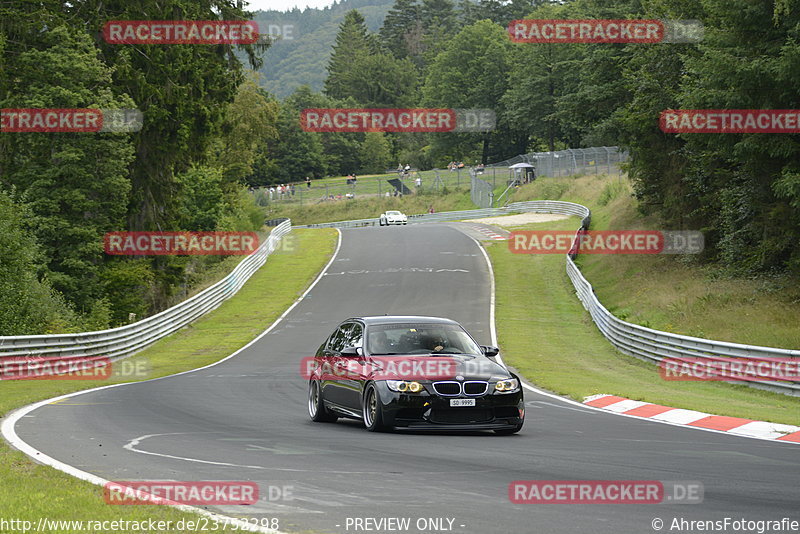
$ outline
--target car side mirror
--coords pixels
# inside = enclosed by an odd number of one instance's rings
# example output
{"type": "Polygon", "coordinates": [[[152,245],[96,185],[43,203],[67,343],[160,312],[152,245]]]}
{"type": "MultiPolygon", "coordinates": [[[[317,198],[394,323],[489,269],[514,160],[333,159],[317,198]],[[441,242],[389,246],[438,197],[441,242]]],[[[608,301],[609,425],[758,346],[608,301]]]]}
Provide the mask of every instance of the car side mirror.
{"type": "Polygon", "coordinates": [[[363,353],[361,347],[355,347],[351,346],[343,349],[340,354],[344,357],[360,357],[363,353]]]}
{"type": "Polygon", "coordinates": [[[480,347],[483,349],[484,354],[488,357],[494,357],[498,355],[499,353],[499,349],[498,347],[490,346],[484,346],[480,347]]]}

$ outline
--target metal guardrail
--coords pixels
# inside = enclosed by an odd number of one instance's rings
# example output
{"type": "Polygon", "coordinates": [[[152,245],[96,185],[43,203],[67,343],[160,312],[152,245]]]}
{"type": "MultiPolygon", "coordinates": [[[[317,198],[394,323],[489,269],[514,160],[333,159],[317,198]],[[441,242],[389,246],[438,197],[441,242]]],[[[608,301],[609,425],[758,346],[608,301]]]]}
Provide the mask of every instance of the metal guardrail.
{"type": "MultiPolygon", "coordinates": [[[[5,361],[26,357],[67,359],[118,358],[129,355],[168,335],[213,309],[238,291],[254,272],[263,265],[281,237],[291,231],[291,222],[286,220],[273,230],[267,239],[256,252],[245,259],[227,276],[202,292],[171,308],[133,324],[109,330],[74,334],[0,337],[0,370],[5,361]]],[[[732,357],[758,361],[779,357],[800,358],[800,351],[718,341],[681,335],[652,329],[621,320],[608,311],[597,298],[592,287],[574,262],[574,255],[566,255],[566,271],[581,302],[602,334],[621,352],[656,363],[664,358],[698,358],[712,361],[732,357]]],[[[591,224],[591,211],[581,204],[559,201],[530,201],[513,203],[505,207],[417,215],[409,217],[409,224],[455,221],[505,215],[521,212],[550,213],[582,217],[579,233],[591,224]]],[[[800,396],[800,384],[788,382],[739,382],[755,388],[766,389],[794,396],[800,396]]],[[[378,225],[376,218],[304,226],[313,228],[328,227],[348,228],[378,225]]]]}
{"type": "MultiPolygon", "coordinates": [[[[752,361],[767,361],[771,358],[800,358],[800,350],[791,350],[726,342],[681,335],[652,329],[621,320],[605,308],[596,296],[593,288],[580,271],[574,261],[577,254],[570,253],[566,258],[566,271],[576,291],[577,296],[602,334],[621,352],[656,363],[666,358],[690,361],[719,361],[724,358],[740,358],[752,361]]],[[[747,385],[754,388],[773,391],[793,396],[800,396],[800,384],[792,382],[762,381],[741,381],[736,383],[747,385]]],[[[576,241],[581,232],[588,229],[591,219],[591,212],[587,207],[579,206],[585,210],[577,215],[584,217],[581,226],[576,233],[576,241]]],[[[571,212],[577,204],[567,209],[571,212]]]]}
{"type": "MultiPolygon", "coordinates": [[[[713,360],[735,357],[750,360],[765,360],[769,358],[784,357],[800,358],[800,350],[792,350],[733,343],[686,336],[652,329],[621,320],[608,311],[597,298],[591,285],[582,274],[575,263],[574,254],[566,256],[566,271],[581,302],[602,334],[621,352],[655,363],[664,358],[687,358],[713,360]]],[[[582,217],[581,225],[577,232],[588,229],[591,223],[591,212],[587,207],[574,203],[559,201],[530,201],[512,203],[505,207],[409,216],[409,224],[453,221],[498,216],[521,212],[550,213],[582,217]]],[[[765,389],[793,396],[800,396],[800,384],[792,382],[748,382],[737,382],[759,389],[765,389]]],[[[347,221],[322,225],[310,225],[314,227],[330,226],[344,228],[377,224],[377,219],[364,219],[359,221],[347,221]]]]}
{"type": "MultiPolygon", "coordinates": [[[[766,361],[770,358],[800,358],[800,350],[792,350],[733,343],[686,336],[652,329],[621,320],[608,311],[597,298],[591,285],[582,274],[571,257],[567,257],[566,268],[577,295],[603,335],[621,352],[657,363],[664,358],[714,361],[724,358],[740,358],[748,360],[766,361]]],[[[766,381],[748,382],[736,382],[760,389],[765,389],[793,396],[800,396],[800,384],[792,382],[780,382],[766,381]]]]}
{"type": "Polygon", "coordinates": [[[21,360],[34,360],[39,362],[51,360],[75,360],[82,363],[102,359],[117,359],[134,353],[181,328],[217,307],[224,301],[234,295],[254,273],[265,263],[267,258],[275,249],[280,239],[292,230],[291,221],[286,220],[272,230],[267,238],[254,253],[246,257],[226,276],[218,282],[197,294],[174,306],[137,322],[117,328],[100,331],[68,334],[0,337],[0,372],[19,366],[21,360]]]}

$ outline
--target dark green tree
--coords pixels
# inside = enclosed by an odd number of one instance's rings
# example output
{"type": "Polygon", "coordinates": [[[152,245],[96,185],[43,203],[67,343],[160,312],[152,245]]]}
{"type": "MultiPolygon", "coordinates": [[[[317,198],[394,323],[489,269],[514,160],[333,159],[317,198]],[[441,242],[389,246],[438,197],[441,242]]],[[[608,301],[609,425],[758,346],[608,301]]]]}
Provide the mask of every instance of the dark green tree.
{"type": "Polygon", "coordinates": [[[410,50],[413,46],[413,33],[420,19],[420,7],[416,0],[395,0],[394,5],[385,18],[379,33],[383,47],[400,60],[415,54],[410,50]]]}
{"type": "MultiPolygon", "coordinates": [[[[422,90],[424,106],[438,108],[492,109],[501,121],[505,113],[500,105],[502,95],[506,92],[510,63],[511,44],[505,29],[485,19],[466,27],[449,41],[445,49],[435,57],[422,90]]],[[[486,164],[491,151],[492,133],[439,133],[432,135],[432,148],[438,159],[477,157],[486,164]]]]}
{"type": "Polygon", "coordinates": [[[337,99],[344,99],[351,95],[349,85],[353,78],[351,74],[354,65],[359,58],[379,53],[378,41],[368,31],[364,18],[358,11],[352,10],[346,14],[340,26],[329,62],[327,67],[328,75],[326,79],[324,92],[327,96],[337,99]]]}
{"type": "MultiPolygon", "coordinates": [[[[243,64],[235,57],[235,45],[122,45],[105,43],[101,30],[108,20],[247,20],[250,16],[231,0],[209,0],[202,2],[187,2],[180,0],[143,0],[136,2],[121,0],[86,0],[66,4],[63,9],[76,25],[96,36],[96,44],[105,63],[112,68],[114,85],[121,92],[129,95],[144,114],[144,125],[140,133],[135,136],[136,158],[131,167],[132,192],[129,213],[129,228],[136,230],[164,229],[175,225],[179,194],[175,175],[185,171],[205,157],[210,141],[215,138],[224,119],[227,104],[233,100],[244,78],[243,64]]],[[[255,69],[261,63],[256,54],[265,51],[269,44],[239,45],[255,69]]]]}
{"type": "MultiPolygon", "coordinates": [[[[105,232],[123,229],[130,190],[128,178],[129,166],[133,160],[133,145],[130,134],[118,133],[6,133],[2,155],[5,182],[16,187],[32,215],[31,225],[46,257],[52,286],[66,296],[79,312],[89,312],[102,297],[102,288],[95,282],[103,262],[102,237],[105,232]]],[[[19,48],[6,65],[8,94],[0,102],[0,108],[93,108],[108,109],[134,107],[129,98],[115,96],[110,69],[99,60],[92,39],[82,31],[60,25],[39,33],[36,44],[19,48]]]]}

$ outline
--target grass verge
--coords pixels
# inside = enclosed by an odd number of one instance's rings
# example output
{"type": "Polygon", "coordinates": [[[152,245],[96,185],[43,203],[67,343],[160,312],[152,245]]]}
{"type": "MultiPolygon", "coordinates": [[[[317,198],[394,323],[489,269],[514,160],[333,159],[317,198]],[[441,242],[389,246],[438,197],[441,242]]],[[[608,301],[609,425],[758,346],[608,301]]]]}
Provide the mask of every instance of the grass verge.
{"type": "MultiPolygon", "coordinates": [[[[600,301],[620,319],[656,329],[686,335],[731,342],[791,349],[800,349],[800,281],[784,275],[747,278],[732,277],[715,265],[701,262],[696,255],[582,255],[577,262],[584,275],[593,286],[600,301]]],[[[640,214],[629,181],[623,176],[585,176],[558,178],[540,178],[516,191],[512,200],[548,199],[578,202],[592,209],[592,230],[665,229],[656,217],[645,217],[640,214]]]]}
{"type": "MultiPolygon", "coordinates": [[[[616,351],[599,331],[575,295],[573,287],[565,271],[565,260],[562,255],[512,254],[506,242],[486,244],[496,276],[496,316],[499,343],[503,350],[504,360],[533,382],[545,389],[581,401],[588,396],[601,393],[617,395],[637,400],[717,414],[789,424],[800,425],[800,399],[731,384],[702,382],[667,382],[661,379],[656,366],[616,351]]],[[[551,230],[575,230],[579,224],[577,217],[562,221],[525,225],[524,229],[551,230]]],[[[610,287],[604,293],[613,292],[614,280],[609,272],[610,287]]],[[[596,255],[593,260],[601,262],[610,257],[596,255]]],[[[598,210],[601,221],[611,217],[598,210]]],[[[584,271],[587,277],[597,288],[597,281],[584,271]]],[[[572,197],[568,200],[581,202],[581,198],[572,197]]],[[[628,295],[620,294],[617,298],[624,299],[628,295]]],[[[599,287],[600,300],[605,302],[599,287]]],[[[622,273],[616,272],[617,282],[622,273]]],[[[660,291],[670,291],[667,286],[660,291]]]]}
{"type": "MultiPolygon", "coordinates": [[[[155,378],[208,365],[230,354],[254,338],[283,313],[310,284],[332,255],[337,238],[335,230],[299,230],[288,235],[290,246],[279,248],[251,278],[235,296],[201,319],[128,359],[133,364],[144,362],[150,371],[147,378],[155,378]]],[[[197,521],[198,516],[163,506],[106,506],[102,496],[102,488],[76,479],[52,468],[37,464],[2,441],[0,445],[0,518],[31,521],[34,526],[43,517],[53,520],[132,521],[172,521],[174,526],[180,519],[197,521]]],[[[0,382],[0,414],[40,400],[84,389],[115,383],[115,380],[99,381],[34,380],[0,382]]],[[[74,532],[78,528],[50,526],[47,532],[74,532]]],[[[147,532],[148,527],[137,529],[108,529],[115,532],[147,532]]],[[[209,527],[208,532],[224,531],[222,527],[216,530],[209,527]]]]}

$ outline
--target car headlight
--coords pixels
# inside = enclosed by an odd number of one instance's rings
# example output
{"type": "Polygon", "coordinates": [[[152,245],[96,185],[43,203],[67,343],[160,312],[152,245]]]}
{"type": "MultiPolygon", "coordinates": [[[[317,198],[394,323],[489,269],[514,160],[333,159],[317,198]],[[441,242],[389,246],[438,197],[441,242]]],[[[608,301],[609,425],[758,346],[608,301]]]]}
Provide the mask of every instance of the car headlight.
{"type": "Polygon", "coordinates": [[[404,393],[408,392],[413,393],[417,393],[423,390],[423,386],[418,382],[414,381],[392,380],[386,380],[386,383],[390,390],[404,393]]]}
{"type": "Polygon", "coordinates": [[[507,379],[498,381],[495,386],[495,390],[502,393],[508,393],[516,391],[519,387],[519,382],[516,378],[507,379]]]}

